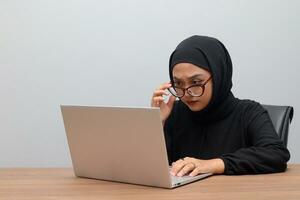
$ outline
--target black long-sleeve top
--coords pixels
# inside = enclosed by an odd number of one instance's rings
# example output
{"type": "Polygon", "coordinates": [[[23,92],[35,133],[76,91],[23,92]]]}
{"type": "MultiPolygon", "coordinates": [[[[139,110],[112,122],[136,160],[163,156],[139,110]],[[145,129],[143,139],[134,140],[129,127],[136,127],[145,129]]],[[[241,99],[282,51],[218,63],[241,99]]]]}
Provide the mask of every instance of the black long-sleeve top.
{"type": "Polygon", "coordinates": [[[167,147],[169,162],[173,162],[181,158],[188,157],[192,157],[200,159],[207,159],[220,158],[224,161],[225,167],[225,174],[229,175],[240,174],[246,174],[269,173],[285,171],[290,156],[289,152],[277,135],[271,120],[267,112],[259,103],[249,100],[237,100],[237,102],[233,110],[229,113],[221,120],[206,122],[195,120],[195,118],[184,104],[179,101],[175,102],[172,112],[166,121],[164,127],[165,136],[167,147]]]}

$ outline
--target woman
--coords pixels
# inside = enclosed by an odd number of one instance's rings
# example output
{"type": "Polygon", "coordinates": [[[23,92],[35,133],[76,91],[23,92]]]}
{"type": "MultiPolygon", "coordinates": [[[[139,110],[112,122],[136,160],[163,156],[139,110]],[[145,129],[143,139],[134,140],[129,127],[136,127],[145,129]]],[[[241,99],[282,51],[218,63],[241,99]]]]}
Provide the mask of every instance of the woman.
{"type": "Polygon", "coordinates": [[[277,134],[266,110],[258,103],[254,101],[235,98],[231,91],[232,83],[232,65],[230,56],[223,44],[215,38],[204,36],[193,36],[181,42],[170,56],[169,67],[170,83],[162,84],[153,94],[151,106],[160,108],[162,122],[163,122],[169,161],[172,165],[171,174],[179,176],[188,175],[193,176],[208,172],[215,174],[251,174],[280,172],[285,171],[290,155],[277,134]],[[168,95],[167,90],[173,94],[166,103],[163,96],[168,95]]]}

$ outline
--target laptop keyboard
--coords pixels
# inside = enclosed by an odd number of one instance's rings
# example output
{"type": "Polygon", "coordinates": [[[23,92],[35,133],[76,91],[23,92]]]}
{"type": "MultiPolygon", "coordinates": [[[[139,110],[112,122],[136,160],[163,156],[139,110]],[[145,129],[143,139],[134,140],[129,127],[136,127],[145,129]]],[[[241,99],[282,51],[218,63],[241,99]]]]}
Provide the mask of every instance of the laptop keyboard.
{"type": "Polygon", "coordinates": [[[187,176],[178,177],[180,176],[175,176],[171,175],[171,179],[172,183],[182,182],[188,180],[192,179],[194,177],[189,176],[185,175],[187,176]]]}

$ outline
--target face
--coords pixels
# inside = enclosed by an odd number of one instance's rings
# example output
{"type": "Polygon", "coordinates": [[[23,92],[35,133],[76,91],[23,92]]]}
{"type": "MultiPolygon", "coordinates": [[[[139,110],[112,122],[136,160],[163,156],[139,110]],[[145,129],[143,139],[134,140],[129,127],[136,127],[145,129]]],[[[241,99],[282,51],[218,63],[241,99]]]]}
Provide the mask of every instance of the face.
{"type": "MultiPolygon", "coordinates": [[[[172,72],[173,74],[173,78],[175,87],[184,88],[186,88],[196,84],[202,84],[206,82],[211,76],[211,74],[206,70],[195,65],[188,63],[180,63],[175,65],[172,72]]],[[[199,111],[205,108],[209,103],[211,99],[212,95],[212,79],[206,83],[204,92],[202,96],[198,97],[195,97],[191,96],[186,90],[184,96],[180,98],[184,104],[185,103],[192,111],[199,111]]]]}

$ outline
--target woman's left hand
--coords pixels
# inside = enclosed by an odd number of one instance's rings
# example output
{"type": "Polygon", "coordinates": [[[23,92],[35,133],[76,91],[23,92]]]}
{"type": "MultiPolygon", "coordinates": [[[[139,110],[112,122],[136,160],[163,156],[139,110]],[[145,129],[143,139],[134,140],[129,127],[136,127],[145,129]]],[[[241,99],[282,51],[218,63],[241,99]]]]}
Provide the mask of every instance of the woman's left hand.
{"type": "Polygon", "coordinates": [[[224,173],[224,168],[225,168],[223,160],[218,158],[214,159],[206,160],[202,160],[194,158],[188,157],[183,158],[185,159],[180,159],[173,163],[172,162],[171,174],[175,176],[185,176],[183,175],[195,176],[199,174],[206,173],[220,174],[224,173]]]}

